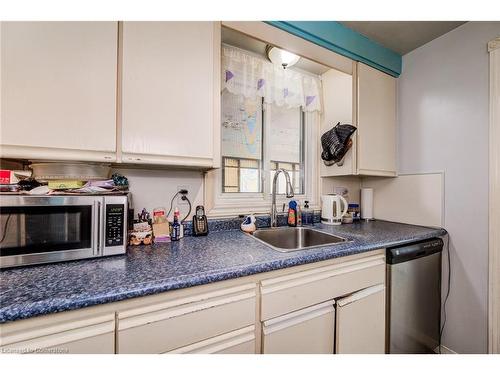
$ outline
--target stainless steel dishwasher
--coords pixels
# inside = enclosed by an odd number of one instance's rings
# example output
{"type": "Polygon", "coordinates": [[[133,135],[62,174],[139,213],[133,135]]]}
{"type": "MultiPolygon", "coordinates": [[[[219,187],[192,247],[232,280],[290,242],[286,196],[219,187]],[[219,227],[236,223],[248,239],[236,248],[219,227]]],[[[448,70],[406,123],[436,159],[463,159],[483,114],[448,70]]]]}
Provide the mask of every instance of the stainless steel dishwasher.
{"type": "Polygon", "coordinates": [[[387,248],[386,259],[387,264],[386,333],[386,353],[433,353],[439,344],[441,312],[441,264],[443,244],[443,240],[439,238],[434,238],[428,240],[391,248],[387,248]]]}

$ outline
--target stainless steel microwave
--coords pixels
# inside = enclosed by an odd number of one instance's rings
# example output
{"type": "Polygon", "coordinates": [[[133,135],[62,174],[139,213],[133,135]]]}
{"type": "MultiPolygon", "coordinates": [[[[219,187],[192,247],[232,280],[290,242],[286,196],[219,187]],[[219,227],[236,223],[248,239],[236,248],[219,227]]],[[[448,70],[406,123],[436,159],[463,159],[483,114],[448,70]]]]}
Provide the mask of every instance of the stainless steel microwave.
{"type": "Polygon", "coordinates": [[[45,196],[1,195],[0,200],[0,268],[55,262],[122,254],[126,252],[127,240],[127,195],[78,196],[60,195],[45,196]]]}

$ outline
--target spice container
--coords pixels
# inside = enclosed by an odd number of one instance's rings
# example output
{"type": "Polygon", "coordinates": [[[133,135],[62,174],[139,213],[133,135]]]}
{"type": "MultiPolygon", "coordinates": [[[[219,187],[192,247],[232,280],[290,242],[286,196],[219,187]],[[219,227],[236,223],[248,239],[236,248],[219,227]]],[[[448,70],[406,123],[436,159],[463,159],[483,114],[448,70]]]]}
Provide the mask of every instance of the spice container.
{"type": "Polygon", "coordinates": [[[348,207],[348,214],[351,214],[352,216],[352,220],[355,221],[359,221],[360,219],[360,209],[359,204],[349,204],[348,207]]]}

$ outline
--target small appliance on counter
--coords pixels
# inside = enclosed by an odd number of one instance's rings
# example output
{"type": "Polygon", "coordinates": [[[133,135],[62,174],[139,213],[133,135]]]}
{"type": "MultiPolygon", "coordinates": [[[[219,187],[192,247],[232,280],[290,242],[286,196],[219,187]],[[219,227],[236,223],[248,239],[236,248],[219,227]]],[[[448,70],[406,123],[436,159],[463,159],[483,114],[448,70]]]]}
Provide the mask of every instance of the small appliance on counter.
{"type": "Polygon", "coordinates": [[[0,244],[0,268],[98,257],[125,253],[127,244],[127,195],[103,195],[51,195],[47,196],[13,195],[2,196],[0,207],[0,224],[2,231],[2,236],[0,244]]]}
{"type": "Polygon", "coordinates": [[[204,236],[208,234],[208,223],[207,218],[205,214],[204,207],[200,205],[196,207],[195,215],[193,217],[193,235],[196,236],[204,236]]]}
{"type": "Polygon", "coordinates": [[[337,194],[322,195],[322,201],[321,222],[325,224],[332,225],[338,225],[342,224],[342,217],[347,214],[348,204],[345,198],[337,194]]]}

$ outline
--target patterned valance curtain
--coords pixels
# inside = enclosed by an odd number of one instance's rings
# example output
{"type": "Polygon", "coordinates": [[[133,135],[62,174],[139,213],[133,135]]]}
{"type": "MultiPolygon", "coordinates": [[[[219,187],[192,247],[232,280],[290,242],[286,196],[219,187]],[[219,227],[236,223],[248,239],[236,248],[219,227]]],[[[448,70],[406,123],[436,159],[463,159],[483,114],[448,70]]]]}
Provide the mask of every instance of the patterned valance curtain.
{"type": "Polygon", "coordinates": [[[229,92],[249,98],[264,97],[264,102],[291,108],[301,107],[306,112],[321,111],[321,83],[318,78],[295,71],[277,66],[260,58],[248,54],[241,50],[227,46],[222,47],[222,88],[226,88],[229,92]]]}

